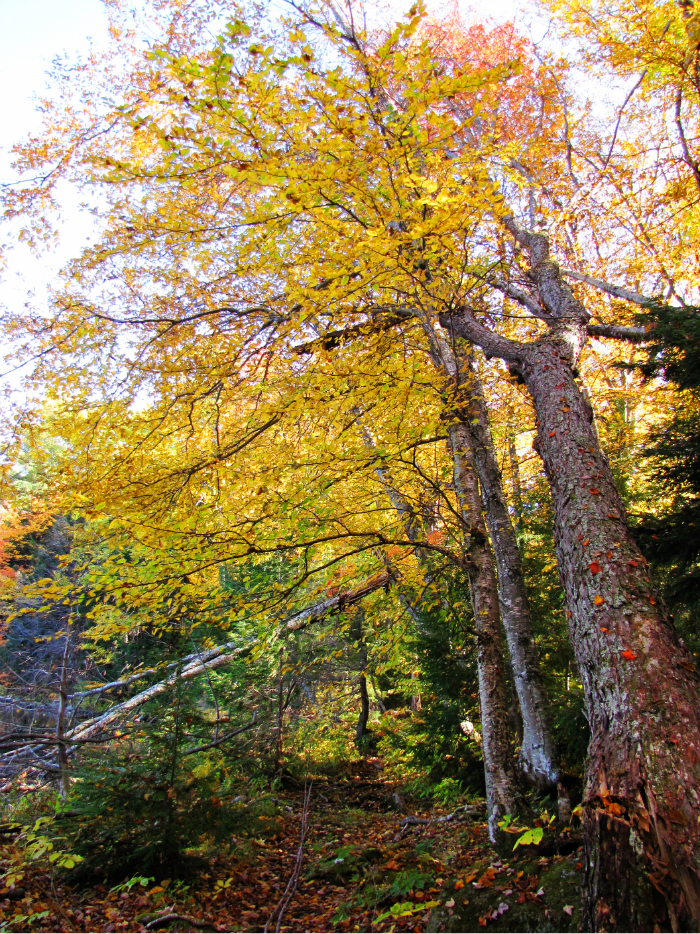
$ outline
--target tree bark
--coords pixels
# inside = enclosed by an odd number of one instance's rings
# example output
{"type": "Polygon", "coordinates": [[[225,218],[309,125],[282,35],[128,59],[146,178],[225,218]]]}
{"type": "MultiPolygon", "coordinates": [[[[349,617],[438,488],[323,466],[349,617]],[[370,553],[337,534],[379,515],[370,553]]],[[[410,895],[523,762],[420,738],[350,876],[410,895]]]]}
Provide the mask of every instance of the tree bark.
{"type": "Polygon", "coordinates": [[[356,739],[358,742],[365,736],[369,714],[369,697],[367,687],[367,680],[364,671],[360,674],[359,681],[361,704],[361,708],[356,729],[356,739]]]}
{"type": "Polygon", "coordinates": [[[546,718],[547,700],[534,637],[520,553],[503,488],[503,482],[491,433],[488,411],[480,382],[469,357],[464,358],[438,333],[430,331],[434,361],[452,381],[454,387],[453,400],[448,412],[469,451],[469,455],[479,479],[480,499],[475,506],[480,516],[483,510],[496,561],[500,619],[506,635],[513,680],[520,708],[522,724],[522,740],[519,758],[519,766],[528,783],[544,792],[555,791],[559,772],[555,743],[546,718]]]}
{"type": "Polygon", "coordinates": [[[484,513],[496,561],[501,619],[505,630],[514,684],[520,707],[523,733],[519,764],[529,783],[543,791],[555,790],[559,772],[555,743],[547,719],[547,698],[534,636],[520,553],[503,488],[503,483],[490,428],[488,412],[480,382],[470,360],[467,365],[463,387],[469,433],[480,484],[484,513]]]}
{"type": "MultiPolygon", "coordinates": [[[[504,651],[501,637],[498,592],[493,558],[482,517],[477,478],[467,431],[465,425],[452,425],[449,430],[454,462],[454,478],[460,504],[463,528],[472,569],[469,575],[470,596],[477,634],[477,663],[483,739],[483,749],[488,816],[489,836],[493,843],[499,842],[501,837],[497,824],[507,814],[523,813],[524,805],[512,761],[508,723],[508,705],[504,671],[504,651]]],[[[391,483],[383,467],[377,467],[377,474],[403,522],[409,539],[416,542],[421,529],[420,521],[397,489],[391,483]]],[[[426,550],[416,547],[416,555],[421,564],[426,562],[426,550]]],[[[367,446],[376,449],[372,436],[365,430],[364,435],[367,446]]],[[[415,619],[417,615],[409,600],[405,597],[404,604],[415,619]]]]}
{"type": "Polygon", "coordinates": [[[493,557],[482,516],[478,485],[466,427],[460,423],[449,426],[454,465],[454,480],[460,503],[465,531],[469,539],[470,572],[469,579],[472,606],[477,634],[477,656],[482,728],[482,744],[484,759],[489,835],[493,843],[499,840],[498,822],[508,815],[522,813],[523,806],[511,753],[508,725],[508,699],[504,674],[504,650],[501,638],[499,607],[493,557]]]}
{"type": "Polygon", "coordinates": [[[693,661],[679,640],[652,587],[645,562],[631,534],[623,505],[592,425],[592,412],[577,382],[577,363],[587,336],[588,315],[561,278],[558,267],[550,259],[547,237],[523,230],[511,217],[505,223],[529,253],[532,279],[548,316],[549,333],[531,344],[521,344],[498,336],[467,314],[455,320],[455,331],[483,347],[487,354],[501,356],[525,382],[533,398],[538,420],[535,446],[543,461],[553,495],[555,540],[560,577],[567,601],[570,633],[583,685],[591,734],[583,803],[584,843],[584,924],[589,930],[648,931],[655,925],[698,930],[700,919],[700,692],[693,661]]]}

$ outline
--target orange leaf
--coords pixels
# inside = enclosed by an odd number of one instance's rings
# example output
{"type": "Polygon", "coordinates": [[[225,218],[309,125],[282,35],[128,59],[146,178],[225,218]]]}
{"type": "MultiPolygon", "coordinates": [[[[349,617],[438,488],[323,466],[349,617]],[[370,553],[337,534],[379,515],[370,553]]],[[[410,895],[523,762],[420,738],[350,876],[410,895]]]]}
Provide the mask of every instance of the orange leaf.
{"type": "Polygon", "coordinates": [[[630,650],[623,650],[621,654],[628,660],[632,660],[636,658],[636,655],[630,650]]]}
{"type": "Polygon", "coordinates": [[[600,491],[596,488],[591,488],[590,491],[591,494],[596,495],[600,495],[600,491]]]}
{"type": "Polygon", "coordinates": [[[589,568],[594,575],[599,573],[602,571],[602,567],[595,560],[589,564],[589,568]]]}
{"type": "Polygon", "coordinates": [[[399,866],[396,860],[392,859],[386,864],[384,868],[388,870],[399,870],[399,866]]]}
{"type": "Polygon", "coordinates": [[[594,596],[594,603],[596,606],[600,606],[604,603],[604,599],[599,595],[594,596]]]}
{"type": "Polygon", "coordinates": [[[554,431],[550,432],[549,433],[549,437],[554,437],[556,434],[556,432],[554,431]]]}
{"type": "Polygon", "coordinates": [[[609,632],[609,629],[605,627],[600,627],[600,631],[603,633],[605,633],[609,632]]]}

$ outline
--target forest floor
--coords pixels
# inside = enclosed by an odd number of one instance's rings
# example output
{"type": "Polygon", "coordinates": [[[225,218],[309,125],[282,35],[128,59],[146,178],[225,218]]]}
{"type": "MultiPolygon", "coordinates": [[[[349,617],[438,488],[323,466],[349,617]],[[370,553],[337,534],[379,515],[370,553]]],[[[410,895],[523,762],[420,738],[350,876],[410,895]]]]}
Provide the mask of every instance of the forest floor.
{"type": "MultiPolygon", "coordinates": [[[[396,785],[383,779],[378,760],[362,760],[343,777],[316,779],[312,783],[301,874],[277,930],[298,932],[347,931],[580,931],[581,853],[575,850],[567,856],[544,856],[534,846],[500,857],[488,842],[483,802],[454,815],[453,820],[413,825],[402,824],[406,815],[391,807],[396,785]]],[[[132,932],[141,931],[263,931],[283,895],[296,866],[305,788],[290,780],[284,792],[279,792],[232,841],[228,855],[212,852],[204,869],[185,879],[154,879],[146,884],[71,886],[55,874],[35,872],[25,877],[22,889],[0,891],[0,931],[132,932]]],[[[421,807],[409,800],[406,813],[426,820],[448,815],[450,809],[421,807]]],[[[268,930],[276,929],[276,915],[268,930]]]]}

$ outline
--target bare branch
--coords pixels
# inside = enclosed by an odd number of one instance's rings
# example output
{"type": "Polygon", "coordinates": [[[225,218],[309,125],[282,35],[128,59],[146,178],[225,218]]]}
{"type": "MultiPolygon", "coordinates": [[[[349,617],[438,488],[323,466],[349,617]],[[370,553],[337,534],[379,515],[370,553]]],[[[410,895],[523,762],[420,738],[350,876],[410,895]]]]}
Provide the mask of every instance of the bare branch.
{"type": "Polygon", "coordinates": [[[570,270],[562,269],[561,273],[565,276],[585,283],[615,297],[643,306],[651,306],[657,304],[653,299],[638,292],[626,289],[622,287],[613,285],[605,281],[586,274],[570,270]]]}

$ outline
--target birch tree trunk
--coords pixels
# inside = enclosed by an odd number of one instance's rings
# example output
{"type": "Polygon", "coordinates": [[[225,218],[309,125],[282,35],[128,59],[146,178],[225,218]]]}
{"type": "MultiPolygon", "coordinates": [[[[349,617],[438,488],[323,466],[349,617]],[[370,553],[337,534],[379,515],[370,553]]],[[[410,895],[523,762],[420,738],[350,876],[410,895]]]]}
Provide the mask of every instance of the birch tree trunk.
{"type": "Polygon", "coordinates": [[[491,432],[487,407],[478,377],[469,360],[462,388],[467,408],[467,425],[479,479],[484,513],[496,561],[501,618],[505,631],[513,679],[521,711],[523,736],[518,764],[529,782],[541,791],[551,791],[556,787],[559,771],[555,744],[547,719],[547,698],[534,636],[520,553],[503,488],[503,483],[491,432]]]}
{"type": "Polygon", "coordinates": [[[555,791],[559,772],[555,743],[547,719],[547,698],[538,658],[518,543],[508,509],[490,427],[488,411],[480,382],[469,357],[462,358],[441,335],[430,328],[429,338],[433,346],[433,361],[452,381],[454,399],[448,417],[457,422],[458,431],[479,479],[480,493],[475,504],[478,513],[484,515],[496,561],[500,619],[505,631],[513,679],[521,714],[523,735],[519,757],[519,766],[528,783],[545,792],[555,791]]]}
{"type": "Polygon", "coordinates": [[[588,314],[563,281],[556,264],[550,260],[547,237],[523,229],[510,217],[505,224],[530,255],[530,273],[549,332],[533,343],[521,344],[498,336],[467,313],[453,320],[456,332],[509,362],[512,371],[524,380],[533,399],[538,420],[535,447],[543,460],[553,496],[555,542],[561,582],[565,592],[571,637],[582,682],[591,734],[583,803],[584,843],[584,924],[588,930],[625,931],[652,930],[656,924],[665,929],[699,930],[700,918],[700,689],[692,658],[681,644],[652,587],[645,561],[633,537],[611,471],[592,425],[592,412],[577,381],[577,363],[587,335],[588,314]]]}
{"type": "Polygon", "coordinates": [[[522,813],[523,806],[511,753],[508,725],[508,697],[504,674],[504,648],[502,644],[497,586],[493,559],[482,516],[478,484],[465,425],[455,424],[448,428],[454,463],[454,480],[460,503],[465,533],[470,539],[468,548],[471,567],[469,582],[472,606],[478,638],[477,656],[489,832],[490,839],[495,842],[499,839],[497,824],[507,814],[522,813]]]}
{"type": "MultiPolygon", "coordinates": [[[[505,658],[501,635],[498,593],[494,563],[482,516],[477,477],[465,426],[457,425],[450,427],[450,440],[453,453],[454,479],[460,502],[462,523],[472,569],[469,575],[470,596],[477,634],[477,664],[483,739],[483,750],[489,833],[492,842],[499,842],[501,836],[497,824],[505,815],[522,813],[525,809],[513,764],[508,723],[508,698],[504,674],[505,658]]],[[[388,474],[382,467],[377,467],[377,474],[403,522],[410,541],[418,541],[421,524],[402,495],[391,483],[388,474]]],[[[421,564],[426,561],[426,550],[416,547],[416,555],[421,564]]],[[[364,430],[365,443],[375,451],[376,446],[370,434],[364,430]]],[[[408,599],[404,599],[404,604],[415,620],[418,615],[408,599]]]]}

